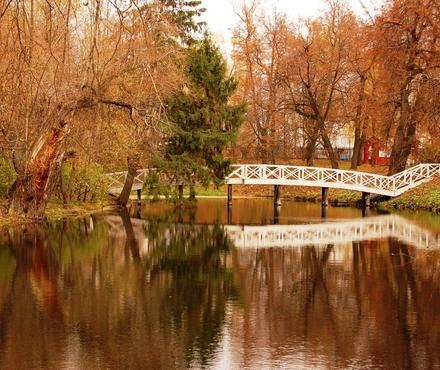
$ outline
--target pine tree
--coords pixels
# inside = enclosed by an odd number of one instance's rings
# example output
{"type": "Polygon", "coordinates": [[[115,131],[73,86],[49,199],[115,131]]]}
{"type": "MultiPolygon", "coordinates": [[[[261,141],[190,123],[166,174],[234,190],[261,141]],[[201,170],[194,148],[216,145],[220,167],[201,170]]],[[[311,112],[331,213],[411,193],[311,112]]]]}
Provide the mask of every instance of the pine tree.
{"type": "Polygon", "coordinates": [[[188,45],[192,45],[195,41],[195,36],[199,33],[203,31],[206,22],[196,20],[207,10],[201,6],[201,0],[160,0],[160,2],[169,13],[178,29],[181,40],[188,45]]]}
{"type": "Polygon", "coordinates": [[[230,98],[237,86],[237,81],[232,77],[228,77],[227,65],[219,50],[213,43],[209,36],[205,36],[203,40],[189,48],[188,63],[186,69],[188,85],[184,92],[175,95],[167,102],[168,118],[175,126],[175,131],[168,139],[165,151],[165,160],[161,164],[162,169],[169,173],[177,182],[194,184],[199,183],[207,186],[210,182],[220,186],[229,170],[230,161],[223,156],[222,151],[235,140],[237,131],[243,121],[245,109],[244,105],[235,105],[230,103],[230,98]]]}

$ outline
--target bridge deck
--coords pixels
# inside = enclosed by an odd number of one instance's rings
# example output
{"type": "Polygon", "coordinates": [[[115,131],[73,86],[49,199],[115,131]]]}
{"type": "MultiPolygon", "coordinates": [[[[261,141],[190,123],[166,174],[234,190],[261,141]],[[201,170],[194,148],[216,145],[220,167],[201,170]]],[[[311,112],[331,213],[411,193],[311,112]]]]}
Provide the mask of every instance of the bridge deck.
{"type": "MultiPolygon", "coordinates": [[[[377,174],[353,171],[325,168],[279,165],[251,164],[232,165],[232,171],[225,179],[226,184],[233,185],[274,185],[320,187],[325,188],[333,188],[357,191],[394,197],[403,193],[430,180],[435,176],[440,174],[440,164],[420,164],[392,176],[386,176],[377,174]]],[[[109,179],[109,193],[116,193],[122,191],[127,172],[118,172],[104,175],[109,179]]],[[[142,189],[150,170],[143,169],[138,171],[131,190],[142,189]]]]}
{"type": "Polygon", "coordinates": [[[397,196],[412,188],[430,180],[436,175],[440,174],[440,164],[420,164],[392,176],[386,176],[371,173],[325,168],[277,165],[248,165],[244,164],[232,166],[233,170],[226,180],[227,184],[272,185],[302,186],[332,188],[358,191],[389,196],[397,196]]]}

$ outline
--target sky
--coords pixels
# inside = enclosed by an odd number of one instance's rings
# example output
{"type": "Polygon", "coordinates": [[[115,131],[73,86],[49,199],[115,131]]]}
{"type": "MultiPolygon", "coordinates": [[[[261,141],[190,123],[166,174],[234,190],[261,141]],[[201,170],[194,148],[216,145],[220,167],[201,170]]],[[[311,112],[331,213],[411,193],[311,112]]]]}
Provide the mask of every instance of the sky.
{"type": "MultiPolygon", "coordinates": [[[[216,40],[220,45],[222,50],[228,55],[231,50],[231,45],[230,41],[232,28],[238,22],[238,18],[235,12],[240,10],[244,0],[202,0],[202,5],[207,9],[202,19],[207,22],[208,27],[213,34],[216,40]]],[[[286,14],[292,19],[299,17],[305,17],[318,15],[325,6],[324,0],[258,0],[262,7],[270,14],[275,9],[286,14]]],[[[361,5],[361,1],[369,6],[380,4],[381,0],[346,0],[357,14],[364,14],[363,9],[361,5]]]]}

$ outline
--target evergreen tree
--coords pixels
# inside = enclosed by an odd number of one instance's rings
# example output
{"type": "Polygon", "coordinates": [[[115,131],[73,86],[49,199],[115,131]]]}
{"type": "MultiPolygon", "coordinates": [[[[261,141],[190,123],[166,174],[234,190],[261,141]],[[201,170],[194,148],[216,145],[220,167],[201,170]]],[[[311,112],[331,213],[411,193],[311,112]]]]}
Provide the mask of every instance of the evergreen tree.
{"type": "Polygon", "coordinates": [[[173,177],[176,181],[188,184],[200,183],[207,186],[210,182],[220,186],[229,170],[230,161],[223,156],[222,151],[235,140],[237,131],[243,121],[245,109],[244,105],[234,105],[229,101],[237,86],[237,81],[232,77],[228,77],[227,65],[220,52],[209,37],[205,36],[203,40],[189,48],[188,63],[186,69],[188,85],[184,91],[170,98],[167,104],[168,118],[175,126],[175,131],[168,139],[165,151],[165,160],[161,164],[162,169],[173,177]]]}
{"type": "Polygon", "coordinates": [[[207,10],[201,6],[201,0],[160,0],[161,3],[170,14],[179,31],[181,40],[188,45],[192,45],[195,41],[194,36],[198,33],[202,32],[206,23],[206,22],[196,20],[207,10]]]}

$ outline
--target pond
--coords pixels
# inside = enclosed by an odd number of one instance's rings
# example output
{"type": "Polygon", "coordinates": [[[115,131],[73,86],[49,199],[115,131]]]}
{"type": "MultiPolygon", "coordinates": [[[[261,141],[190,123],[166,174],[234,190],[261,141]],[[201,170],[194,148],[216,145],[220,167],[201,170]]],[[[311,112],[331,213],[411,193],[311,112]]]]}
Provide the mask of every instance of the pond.
{"type": "Polygon", "coordinates": [[[206,368],[223,369],[290,368],[417,369],[440,368],[440,218],[427,214],[363,214],[359,209],[330,207],[324,215],[318,204],[284,202],[280,210],[274,209],[272,201],[261,199],[236,199],[229,214],[224,199],[204,199],[193,208],[178,210],[164,203],[146,203],[122,213],[108,213],[86,218],[0,230],[0,368],[5,369],[139,369],[206,368]]]}

